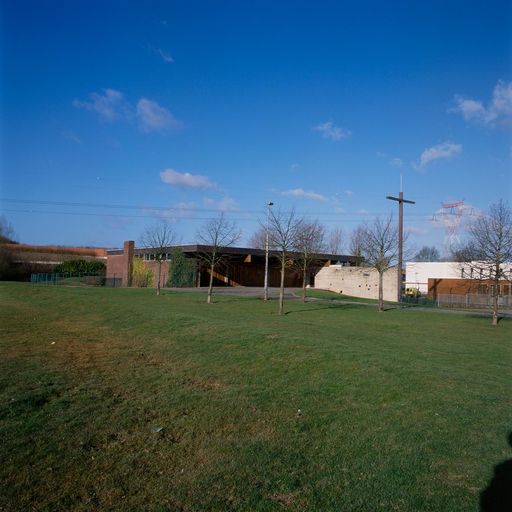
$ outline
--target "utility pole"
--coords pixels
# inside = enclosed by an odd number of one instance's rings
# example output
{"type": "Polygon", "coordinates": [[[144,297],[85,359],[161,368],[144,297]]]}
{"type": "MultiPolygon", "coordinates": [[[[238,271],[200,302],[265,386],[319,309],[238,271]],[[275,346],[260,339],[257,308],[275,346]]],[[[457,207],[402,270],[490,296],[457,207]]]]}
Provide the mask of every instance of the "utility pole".
{"type": "Polygon", "coordinates": [[[265,251],[265,263],[264,286],[264,300],[267,301],[268,299],[268,275],[269,253],[269,228],[270,208],[274,205],[270,201],[267,205],[267,217],[266,228],[265,251]]]}
{"type": "Polygon", "coordinates": [[[397,287],[397,296],[398,302],[401,302],[402,294],[402,278],[403,256],[403,204],[406,203],[411,204],[415,204],[415,202],[411,200],[404,199],[403,195],[402,184],[402,174],[400,177],[400,188],[399,197],[390,196],[386,196],[386,199],[392,200],[398,202],[399,208],[399,216],[398,251],[398,258],[397,287]]]}

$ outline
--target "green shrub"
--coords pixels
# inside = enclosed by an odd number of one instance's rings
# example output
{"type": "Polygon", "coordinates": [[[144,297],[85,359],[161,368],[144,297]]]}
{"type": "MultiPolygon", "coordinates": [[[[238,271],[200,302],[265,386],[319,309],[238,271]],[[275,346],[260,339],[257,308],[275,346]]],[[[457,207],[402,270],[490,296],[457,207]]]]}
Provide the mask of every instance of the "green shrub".
{"type": "Polygon", "coordinates": [[[55,267],[54,272],[57,273],[100,273],[105,273],[106,267],[104,262],[97,260],[93,260],[78,259],[72,260],[65,261],[55,267]]]}
{"type": "Polygon", "coordinates": [[[195,262],[184,255],[182,249],[176,246],[171,253],[171,259],[169,267],[169,274],[167,286],[172,287],[190,287],[194,286],[196,267],[195,262]]]}
{"type": "Polygon", "coordinates": [[[132,286],[144,288],[153,286],[154,280],[154,273],[146,266],[141,258],[136,257],[133,258],[132,271],[132,286]]]}

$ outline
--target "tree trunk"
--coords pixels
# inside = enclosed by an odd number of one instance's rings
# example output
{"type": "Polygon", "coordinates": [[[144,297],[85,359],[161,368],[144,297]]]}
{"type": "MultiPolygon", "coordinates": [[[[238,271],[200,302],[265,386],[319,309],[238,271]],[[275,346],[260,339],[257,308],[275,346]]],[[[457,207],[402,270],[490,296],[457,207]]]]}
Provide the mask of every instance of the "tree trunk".
{"type": "Polygon", "coordinates": [[[303,269],[302,289],[302,302],[305,303],[306,301],[306,280],[307,268],[306,264],[304,264],[303,269]]]}
{"type": "Polygon", "coordinates": [[[160,287],[161,273],[161,269],[162,263],[160,259],[158,262],[158,270],[157,285],[157,289],[156,293],[158,297],[160,294],[160,287]]]}
{"type": "Polygon", "coordinates": [[[498,325],[498,307],[499,287],[500,267],[499,263],[496,267],[495,282],[494,282],[493,305],[493,312],[492,325],[498,325]]]}
{"type": "Polygon", "coordinates": [[[214,275],[214,263],[212,263],[210,267],[210,275],[208,292],[207,297],[207,303],[211,305],[212,299],[213,279],[214,275]]]}
{"type": "Polygon", "coordinates": [[[379,271],[379,281],[378,298],[379,302],[378,307],[379,312],[380,312],[384,311],[383,292],[383,273],[379,271]]]}
{"type": "Polygon", "coordinates": [[[286,261],[284,253],[281,258],[281,276],[280,285],[279,306],[279,315],[283,315],[284,306],[283,308],[284,298],[284,285],[285,271],[285,267],[286,261]]]}
{"type": "Polygon", "coordinates": [[[498,325],[498,296],[496,292],[495,293],[493,299],[493,312],[492,325],[498,325]]]}

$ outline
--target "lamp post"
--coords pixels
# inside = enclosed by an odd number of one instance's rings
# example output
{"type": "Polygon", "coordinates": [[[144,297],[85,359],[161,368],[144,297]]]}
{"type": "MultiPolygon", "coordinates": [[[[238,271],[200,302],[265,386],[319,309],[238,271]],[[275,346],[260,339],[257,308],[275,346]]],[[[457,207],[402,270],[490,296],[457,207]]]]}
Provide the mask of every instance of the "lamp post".
{"type": "Polygon", "coordinates": [[[268,274],[269,252],[269,227],[270,209],[273,205],[273,202],[268,202],[266,206],[267,206],[267,218],[266,227],[265,250],[265,263],[264,286],[264,300],[267,301],[268,299],[268,274]]]}

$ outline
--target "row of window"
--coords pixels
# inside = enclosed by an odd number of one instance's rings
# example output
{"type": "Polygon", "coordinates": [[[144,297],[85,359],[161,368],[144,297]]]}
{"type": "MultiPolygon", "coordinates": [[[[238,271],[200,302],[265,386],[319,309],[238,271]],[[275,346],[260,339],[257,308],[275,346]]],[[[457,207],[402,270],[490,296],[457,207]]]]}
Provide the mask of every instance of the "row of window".
{"type": "Polygon", "coordinates": [[[486,270],[484,275],[484,269],[477,269],[471,268],[467,269],[461,268],[461,278],[471,278],[471,279],[475,278],[484,279],[494,279],[495,273],[492,269],[486,270]]]}
{"type": "MultiPolygon", "coordinates": [[[[479,284],[477,288],[477,293],[484,295],[490,294],[488,295],[494,295],[495,289],[495,285],[487,284],[479,284]]],[[[512,295],[512,285],[508,284],[499,285],[498,295],[505,296],[512,295]]]]}
{"type": "Polygon", "coordinates": [[[168,253],[160,255],[161,257],[162,258],[157,258],[157,254],[153,253],[145,253],[141,254],[137,254],[134,256],[144,260],[145,261],[155,261],[158,259],[160,259],[164,261],[169,261],[173,258],[172,257],[171,253],[168,253]]]}
{"type": "Polygon", "coordinates": [[[483,273],[483,269],[479,269],[478,273],[475,268],[471,268],[469,269],[469,273],[467,269],[462,268],[461,271],[461,278],[476,278],[476,275],[479,274],[479,278],[483,280],[484,275],[483,273]]]}

